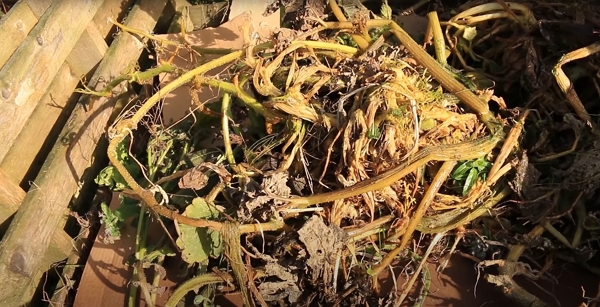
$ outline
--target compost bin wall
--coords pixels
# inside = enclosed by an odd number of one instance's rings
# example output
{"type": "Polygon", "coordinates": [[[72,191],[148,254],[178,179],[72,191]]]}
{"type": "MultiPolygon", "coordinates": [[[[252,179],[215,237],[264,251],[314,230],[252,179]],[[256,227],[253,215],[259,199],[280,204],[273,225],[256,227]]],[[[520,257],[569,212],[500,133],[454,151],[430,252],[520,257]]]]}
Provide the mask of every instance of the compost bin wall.
{"type": "Polygon", "coordinates": [[[0,20],[0,90],[0,233],[3,237],[0,243],[0,274],[3,278],[3,290],[0,294],[0,306],[16,306],[29,303],[40,283],[41,278],[52,264],[65,259],[74,252],[74,239],[63,230],[70,212],[69,206],[82,201],[84,188],[92,182],[95,157],[106,153],[98,147],[117,98],[127,99],[117,91],[114,97],[103,97],[90,108],[83,105],[88,98],[72,93],[82,80],[93,89],[102,88],[107,80],[118,75],[129,65],[137,61],[144,46],[138,39],[128,34],[114,36],[115,28],[111,20],[122,20],[127,16],[127,23],[141,29],[152,31],[168,0],[139,0],[134,4],[134,0],[92,0],[82,1],[60,0],[20,0],[0,20]]]}

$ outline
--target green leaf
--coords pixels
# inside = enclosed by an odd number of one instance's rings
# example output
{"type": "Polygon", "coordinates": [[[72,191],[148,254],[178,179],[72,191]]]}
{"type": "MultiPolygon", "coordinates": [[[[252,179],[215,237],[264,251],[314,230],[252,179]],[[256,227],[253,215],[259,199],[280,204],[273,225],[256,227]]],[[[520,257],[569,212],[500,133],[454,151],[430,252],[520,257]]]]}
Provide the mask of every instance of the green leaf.
{"type": "Polygon", "coordinates": [[[129,150],[128,146],[129,142],[129,136],[122,141],[118,144],[115,150],[117,158],[122,162],[124,163],[129,161],[130,157],[129,156],[129,150]]]}
{"type": "Polygon", "coordinates": [[[196,295],[193,300],[195,306],[213,306],[213,302],[211,299],[200,294],[198,295],[196,295]]]}
{"type": "MultiPolygon", "coordinates": [[[[177,245],[181,248],[183,260],[189,263],[195,263],[206,264],[210,257],[216,258],[223,252],[223,243],[220,233],[206,228],[199,228],[178,223],[179,237],[176,241],[177,245]]],[[[210,205],[202,198],[195,198],[192,202],[186,209],[183,215],[191,218],[206,219],[214,219],[219,216],[219,212],[215,207],[210,205]]]]}
{"type": "Polygon", "coordinates": [[[471,189],[476,182],[478,178],[478,172],[476,168],[471,168],[465,181],[462,192],[463,196],[467,194],[471,189]]]}
{"type": "Polygon", "coordinates": [[[467,161],[459,164],[456,168],[451,174],[451,178],[458,181],[464,180],[468,175],[468,173],[470,169],[469,162],[467,161]]]}
{"type": "MultiPolygon", "coordinates": [[[[120,191],[128,187],[128,186],[123,177],[114,166],[108,166],[101,171],[95,179],[95,182],[99,185],[109,187],[113,191],[120,191]]],[[[128,146],[129,142],[129,138],[125,139],[116,146],[115,153],[117,158],[125,167],[131,175],[135,178],[141,173],[140,170],[139,165],[132,160],[129,156],[128,146]]]]}
{"type": "Polygon", "coordinates": [[[490,168],[491,164],[491,163],[485,160],[485,157],[481,157],[474,161],[473,160],[472,166],[478,169],[479,172],[482,172],[487,169],[490,168]]]}
{"type": "Polygon", "coordinates": [[[428,131],[432,129],[437,126],[437,122],[435,119],[431,118],[424,118],[420,123],[420,129],[423,131],[428,131]]]}
{"type": "Polygon", "coordinates": [[[108,205],[104,201],[101,204],[101,210],[102,214],[101,218],[101,222],[105,227],[107,235],[113,240],[118,240],[121,235],[119,227],[119,220],[117,216],[111,211],[108,205]]]}
{"type": "Polygon", "coordinates": [[[395,117],[403,117],[406,113],[407,112],[406,108],[402,108],[403,106],[400,108],[394,108],[390,110],[391,115],[395,117]]]}
{"type": "Polygon", "coordinates": [[[139,215],[140,209],[136,200],[126,197],[121,194],[119,197],[120,202],[118,207],[113,212],[106,203],[101,203],[101,222],[106,228],[107,239],[112,240],[118,240],[121,235],[120,230],[123,225],[123,223],[132,217],[139,215]]]}
{"type": "Polygon", "coordinates": [[[101,170],[95,180],[96,183],[101,186],[105,186],[109,187],[113,191],[120,191],[128,187],[128,186],[121,174],[118,172],[114,166],[108,166],[101,170]]]}
{"type": "Polygon", "coordinates": [[[138,216],[140,212],[140,208],[138,205],[138,201],[120,194],[119,197],[120,201],[119,205],[114,212],[115,216],[119,219],[120,222],[124,222],[134,216],[138,216]]]}
{"type": "Polygon", "coordinates": [[[152,248],[152,250],[146,255],[144,260],[148,262],[152,262],[157,259],[160,259],[161,257],[170,256],[176,256],[176,253],[172,250],[170,246],[166,244],[165,244],[158,248],[152,248]]]}
{"type": "Polygon", "coordinates": [[[367,133],[367,137],[370,139],[378,139],[381,135],[381,133],[378,126],[372,124],[367,133]]]}

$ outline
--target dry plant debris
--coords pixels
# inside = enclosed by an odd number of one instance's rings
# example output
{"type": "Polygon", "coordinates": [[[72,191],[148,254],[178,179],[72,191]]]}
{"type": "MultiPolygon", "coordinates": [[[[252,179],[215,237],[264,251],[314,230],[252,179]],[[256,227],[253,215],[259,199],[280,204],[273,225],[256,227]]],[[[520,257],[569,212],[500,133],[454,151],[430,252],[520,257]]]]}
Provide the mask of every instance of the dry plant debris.
{"type": "MultiPolygon", "coordinates": [[[[150,218],[160,218],[166,232],[164,247],[146,247],[141,239],[135,261],[146,266],[157,259],[148,256],[168,246],[177,251],[195,275],[174,292],[166,305],[174,306],[193,289],[196,300],[235,288],[242,293],[245,305],[276,306],[325,304],[339,306],[402,304],[417,279],[429,275],[423,265],[432,253],[444,258],[458,249],[481,266],[499,266],[498,274],[486,274],[486,280],[501,287],[505,294],[524,306],[550,306],[515,283],[513,276],[547,277],[549,265],[534,270],[522,259],[573,259],[597,274],[599,270],[586,261],[593,259],[599,210],[589,205],[599,185],[597,132],[596,124],[576,90],[573,78],[597,81],[587,68],[594,67],[593,55],[600,50],[599,43],[590,42],[585,46],[560,42],[549,37],[557,13],[569,5],[496,1],[474,1],[461,6],[456,14],[441,6],[428,14],[429,26],[423,41],[418,43],[392,20],[392,8],[384,1],[379,12],[358,11],[350,17],[332,0],[328,7],[335,22],[317,19],[311,30],[307,22],[300,22],[303,31],[284,30],[271,41],[258,43],[249,36],[244,50],[215,50],[196,48],[183,41],[170,41],[118,24],[121,29],[152,43],[162,60],[151,70],[130,72],[114,80],[103,92],[80,91],[87,94],[108,95],[121,81],[142,82],[164,72],[177,75],[143,104],[129,109],[108,129],[110,166],[102,172],[98,182],[123,191],[124,205],[120,211],[103,213],[115,224],[108,228],[118,233],[118,223],[137,213],[139,227],[144,228],[150,218]],[[147,119],[166,94],[179,87],[189,87],[190,93],[208,85],[223,94],[218,103],[194,101],[197,112],[177,124],[167,128],[147,119]],[[406,285],[388,296],[378,293],[380,273],[413,260],[420,263],[406,285]],[[168,61],[178,56],[167,47],[192,50],[201,64],[188,71],[168,61]],[[140,126],[151,133],[146,149],[134,151],[140,126]],[[198,145],[215,131],[223,146],[204,148],[198,145]],[[412,243],[416,231],[430,239],[427,249],[412,243]],[[219,67],[229,78],[208,77],[203,74],[219,67]],[[201,62],[204,54],[224,54],[217,59],[201,62]],[[569,65],[572,61],[589,57],[588,61],[578,66],[569,65]],[[203,287],[220,282],[220,288],[203,287]],[[500,203],[513,199],[499,211],[500,203]]],[[[153,287],[138,268],[135,280],[147,304],[153,305],[153,287]]],[[[426,281],[419,292],[428,293],[426,281]]]]}

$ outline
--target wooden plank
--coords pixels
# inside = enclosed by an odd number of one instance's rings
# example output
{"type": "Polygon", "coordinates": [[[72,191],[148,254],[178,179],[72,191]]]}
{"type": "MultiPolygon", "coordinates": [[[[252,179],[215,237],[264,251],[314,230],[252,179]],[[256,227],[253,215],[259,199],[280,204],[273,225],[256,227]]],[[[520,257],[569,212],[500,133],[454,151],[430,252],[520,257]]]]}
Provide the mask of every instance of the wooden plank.
{"type": "Polygon", "coordinates": [[[104,4],[97,12],[93,19],[93,24],[96,29],[100,32],[108,43],[112,42],[112,35],[113,29],[116,29],[110,19],[122,21],[129,11],[129,10],[135,1],[133,0],[104,0],[104,4]]]}
{"type": "Polygon", "coordinates": [[[171,1],[175,9],[175,13],[168,30],[168,33],[180,33],[183,26],[184,32],[189,32],[193,31],[194,26],[189,17],[189,9],[191,6],[188,2],[184,0],[185,3],[179,3],[176,1],[171,1]]]}
{"type": "Polygon", "coordinates": [[[85,31],[66,60],[74,74],[81,77],[89,73],[91,69],[99,63],[108,48],[106,41],[108,35],[113,26],[109,19],[117,20],[122,15],[127,12],[126,8],[128,8],[133,4],[134,0],[104,0],[103,4],[94,16],[93,22],[89,23],[85,31]]]}
{"type": "Polygon", "coordinates": [[[50,6],[52,4],[53,0],[22,0],[19,2],[25,2],[30,7],[32,11],[38,18],[39,19],[46,11],[50,6]]]}
{"type": "MultiPolygon", "coordinates": [[[[63,64],[53,81],[22,129],[11,147],[3,159],[0,159],[0,166],[10,178],[24,187],[28,186],[26,183],[34,178],[47,153],[41,150],[52,145],[78,99],[80,95],[72,93],[80,80],[81,75],[72,71],[68,64],[63,64]]],[[[134,0],[121,1],[123,0],[106,0],[94,17],[94,25],[88,25],[88,31],[98,32],[100,36],[95,40],[95,44],[104,44],[104,51],[108,48],[104,42],[110,34],[113,24],[109,22],[108,18],[119,20],[128,12],[127,8],[133,4],[134,0]]],[[[106,52],[99,52],[94,58],[88,57],[84,70],[93,69],[100,61],[106,52]]],[[[89,36],[84,33],[76,45],[78,45],[87,40],[89,36]]],[[[72,51],[76,53],[77,46],[72,51]]],[[[86,70],[83,74],[89,74],[86,70]]]]}
{"type": "Polygon", "coordinates": [[[191,4],[186,0],[170,0],[171,5],[172,4],[176,11],[178,11],[182,8],[187,6],[191,6],[191,4]]]}
{"type": "Polygon", "coordinates": [[[83,32],[90,20],[104,1],[98,0],[77,1],[65,0],[55,0],[47,10],[36,25],[0,71],[0,101],[2,105],[2,113],[0,113],[0,138],[4,142],[0,149],[0,160],[2,160],[26,121],[45,92],[83,32]]]}
{"type": "Polygon", "coordinates": [[[22,1],[17,2],[7,14],[0,19],[0,33],[3,33],[0,37],[0,58],[0,67],[4,66],[4,65],[13,53],[27,36],[33,27],[37,24],[38,20],[37,16],[32,11],[28,5],[22,1]]]}
{"type": "Polygon", "coordinates": [[[92,21],[88,26],[85,32],[81,36],[76,45],[67,58],[65,63],[67,63],[75,76],[83,77],[89,73],[93,68],[96,65],[101,61],[108,48],[103,34],[99,32],[94,23],[92,21]]]}
{"type": "MultiPolygon", "coordinates": [[[[72,252],[73,246],[72,239],[61,230],[59,231],[67,236],[60,236],[57,242],[58,244],[53,247],[51,246],[48,251],[46,256],[42,262],[45,265],[49,266],[57,262],[59,260],[50,260],[53,259],[59,259],[61,260],[67,257],[72,252]]],[[[23,297],[31,298],[35,295],[38,289],[38,281],[42,279],[45,275],[45,271],[38,270],[34,274],[30,280],[29,284],[24,287],[23,292],[23,297]]],[[[19,306],[34,306],[33,302],[24,302],[19,306]]]]}
{"type": "MultiPolygon", "coordinates": [[[[99,166],[93,156],[95,150],[98,154],[106,151],[106,145],[102,138],[114,105],[120,93],[113,98],[104,97],[95,99],[92,109],[86,110],[83,105],[88,101],[85,97],[77,104],[59,138],[49,155],[34,183],[34,188],[30,189],[0,245],[0,274],[4,279],[4,287],[0,294],[0,306],[17,306],[23,300],[28,301],[30,297],[24,297],[23,289],[38,270],[46,270],[41,267],[42,256],[47,252],[51,238],[64,216],[64,211],[73,197],[76,204],[86,199],[99,166]]],[[[121,33],[113,43],[88,84],[93,89],[100,90],[106,85],[99,80],[109,80],[123,71],[126,67],[139,58],[144,46],[137,38],[126,33],[121,33]]],[[[165,5],[167,0],[140,0],[139,5],[134,6],[126,20],[128,27],[152,31],[165,5]]]]}
{"type": "MultiPolygon", "coordinates": [[[[27,36],[33,27],[37,24],[38,20],[52,3],[52,0],[23,0],[16,3],[11,9],[0,21],[0,33],[3,33],[0,37],[0,67],[2,67],[27,36]]],[[[108,33],[112,25],[107,17],[116,18],[122,12],[131,5],[133,1],[129,0],[124,2],[112,0],[107,0],[94,17],[94,22],[90,24],[82,36],[90,41],[95,32],[104,33],[108,33]]]]}
{"type": "Polygon", "coordinates": [[[0,224],[5,223],[18,209],[26,193],[15,183],[0,169],[0,224]]]}
{"type": "Polygon", "coordinates": [[[183,0],[184,3],[174,3],[177,9],[174,17],[168,29],[168,33],[180,33],[183,25],[185,32],[190,32],[208,27],[216,27],[220,25],[228,8],[229,3],[227,2],[208,3],[204,4],[190,5],[187,1],[183,0]]]}
{"type": "Polygon", "coordinates": [[[49,7],[53,0],[21,0],[16,3],[6,15],[6,19],[0,22],[0,33],[4,33],[0,38],[0,46],[4,46],[0,50],[0,67],[3,67],[7,60],[11,57],[13,53],[25,39],[33,27],[37,24],[39,19],[49,7]],[[9,35],[4,35],[5,33],[9,35]]]}
{"type": "MultiPolygon", "coordinates": [[[[90,65],[92,67],[96,65],[102,57],[107,48],[105,41],[106,35],[112,26],[108,18],[117,18],[120,13],[130,6],[133,1],[129,0],[125,1],[110,0],[106,0],[94,16],[93,22],[89,23],[85,30],[81,35],[80,39],[75,46],[67,59],[71,68],[76,75],[82,76],[88,73],[90,65]]],[[[36,17],[40,18],[48,8],[52,4],[53,0],[24,0],[20,2],[27,3],[36,17]]]]}
{"type": "MultiPolygon", "coordinates": [[[[41,262],[40,268],[38,271],[41,273],[45,272],[47,268],[51,267],[55,263],[59,261],[63,260],[67,258],[71,252],[73,248],[73,238],[68,235],[62,228],[57,229],[51,237],[51,242],[41,262]]],[[[63,224],[65,223],[67,218],[68,210],[64,210],[63,224]]],[[[36,282],[32,286],[37,287],[36,282]]]]}
{"type": "Polygon", "coordinates": [[[0,167],[11,180],[18,183],[24,188],[29,187],[29,181],[35,178],[36,170],[39,170],[47,154],[47,150],[52,146],[74,105],[77,101],[78,95],[72,99],[68,99],[73,95],[73,91],[79,82],[79,77],[73,74],[68,66],[65,63],[60,69],[50,87],[36,108],[19,133],[13,145],[9,150],[3,160],[0,161],[0,167]],[[41,151],[46,149],[46,153],[41,151]]]}
{"type": "MultiPolygon", "coordinates": [[[[22,189],[0,170],[0,224],[5,223],[18,209],[26,194],[22,189]]],[[[57,261],[63,259],[70,253],[72,245],[72,238],[62,230],[56,232],[52,239],[48,253],[46,254],[42,263],[48,266],[57,261]]]]}
{"type": "Polygon", "coordinates": [[[189,18],[193,25],[193,30],[202,29],[208,27],[215,27],[219,25],[223,19],[228,7],[228,2],[218,2],[216,3],[210,3],[191,6],[189,8],[189,18]]]}

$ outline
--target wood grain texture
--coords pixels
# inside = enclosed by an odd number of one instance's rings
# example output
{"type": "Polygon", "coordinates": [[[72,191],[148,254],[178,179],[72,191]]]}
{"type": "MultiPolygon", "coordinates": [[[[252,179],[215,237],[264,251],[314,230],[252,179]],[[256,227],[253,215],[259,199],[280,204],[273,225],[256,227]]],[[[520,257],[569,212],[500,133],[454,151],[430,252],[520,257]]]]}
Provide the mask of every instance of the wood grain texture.
{"type": "Polygon", "coordinates": [[[210,3],[194,5],[180,6],[176,12],[175,16],[172,21],[168,31],[170,33],[180,33],[183,24],[186,32],[190,32],[207,27],[216,27],[221,24],[222,19],[223,19],[228,7],[228,2],[218,2],[216,3],[210,3]]]}
{"type": "Polygon", "coordinates": [[[202,29],[206,27],[215,27],[221,24],[221,22],[228,8],[228,2],[217,2],[191,6],[189,8],[189,18],[193,25],[193,30],[202,29]]]}
{"type": "Polygon", "coordinates": [[[15,183],[0,169],[0,225],[4,222],[13,214],[17,211],[26,193],[15,183]]]}
{"type": "MultiPolygon", "coordinates": [[[[0,224],[4,224],[18,209],[26,194],[22,189],[0,170],[0,224]]],[[[58,229],[53,237],[49,248],[49,252],[45,254],[42,262],[44,266],[48,266],[55,262],[60,260],[67,256],[71,250],[72,244],[71,245],[72,238],[65,232],[58,229]]]]}
{"type": "Polygon", "coordinates": [[[0,46],[4,46],[0,52],[0,67],[2,67],[24,40],[32,29],[38,22],[41,16],[44,14],[51,4],[53,0],[21,0],[16,3],[7,14],[6,18],[2,20],[6,22],[6,26],[0,21],[0,33],[5,33],[4,30],[8,30],[8,36],[0,36],[0,46]],[[15,29],[18,34],[13,32],[15,29]]]}
{"type": "Polygon", "coordinates": [[[112,42],[112,34],[111,30],[116,29],[110,19],[117,20],[122,22],[124,18],[135,1],[133,0],[104,0],[104,4],[100,8],[96,14],[93,19],[93,24],[96,29],[102,34],[106,41],[111,42],[112,42]]]}
{"type": "Polygon", "coordinates": [[[0,115],[0,139],[4,141],[0,149],[0,160],[4,157],[24,124],[31,114],[83,32],[103,1],[99,0],[73,1],[69,0],[56,0],[51,5],[25,39],[6,63],[0,70],[0,101],[3,111],[0,115]]]}
{"type": "Polygon", "coordinates": [[[54,134],[54,139],[61,130],[60,126],[64,125],[65,120],[69,115],[69,111],[77,101],[79,95],[74,96],[73,91],[79,82],[78,76],[73,74],[66,63],[59,70],[47,93],[43,97],[17,136],[15,141],[6,154],[4,159],[0,160],[0,167],[10,179],[19,184],[25,188],[29,186],[28,182],[36,177],[30,173],[30,168],[39,169],[47,153],[39,155],[42,150],[46,150],[53,145],[52,139],[47,141],[49,134],[54,134]],[[73,100],[69,98],[75,96],[73,100]]]}
{"type": "MultiPolygon", "coordinates": [[[[0,306],[16,306],[30,298],[24,296],[23,290],[38,271],[48,269],[41,267],[43,255],[47,253],[52,237],[64,218],[66,208],[75,194],[74,202],[80,202],[78,196],[87,194],[78,189],[92,182],[98,165],[94,165],[94,150],[107,150],[100,144],[115,102],[116,98],[97,98],[90,110],[84,110],[85,97],[76,107],[62,131],[58,142],[54,145],[34,183],[35,188],[30,189],[0,245],[0,276],[3,276],[4,286],[0,294],[0,306]]],[[[100,90],[105,85],[98,80],[109,80],[120,73],[129,65],[138,59],[144,46],[138,39],[123,32],[113,43],[87,86],[100,90]]],[[[148,31],[152,30],[165,6],[167,0],[140,0],[140,5],[133,8],[126,20],[126,24],[131,27],[148,31]]],[[[84,2],[74,2],[81,13],[84,2]]],[[[73,27],[72,20],[67,19],[73,27]]]]}
{"type": "Polygon", "coordinates": [[[37,24],[38,20],[37,16],[32,11],[28,5],[23,1],[18,1],[7,14],[0,19],[0,33],[3,33],[0,37],[0,58],[0,68],[4,65],[13,53],[27,36],[32,28],[37,24]]]}
{"type": "Polygon", "coordinates": [[[108,48],[103,34],[99,32],[94,23],[90,23],[84,33],[80,37],[76,45],[70,53],[65,62],[70,68],[75,75],[81,78],[88,74],[93,68],[102,59],[108,48]]]}
{"type": "Polygon", "coordinates": [[[86,33],[94,31],[99,34],[94,42],[102,52],[96,53],[94,57],[87,57],[84,66],[80,66],[80,73],[73,71],[67,63],[62,65],[48,89],[34,110],[4,158],[0,160],[0,168],[15,182],[23,184],[34,178],[35,172],[43,162],[47,153],[43,151],[45,146],[52,146],[57,135],[64,124],[80,95],[72,93],[80,81],[81,73],[90,76],[89,71],[96,67],[108,49],[105,40],[112,40],[110,36],[113,25],[108,19],[121,20],[133,3],[133,0],[106,0],[94,17],[94,23],[89,25],[86,31],[82,35],[69,58],[73,57],[80,44],[91,39],[86,33]],[[35,164],[31,172],[29,172],[31,164],[35,164]]]}
{"type": "Polygon", "coordinates": [[[21,0],[21,2],[25,2],[30,8],[34,14],[38,17],[38,19],[43,15],[50,6],[52,4],[53,0],[21,0]]]}

